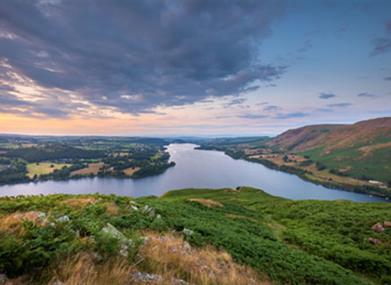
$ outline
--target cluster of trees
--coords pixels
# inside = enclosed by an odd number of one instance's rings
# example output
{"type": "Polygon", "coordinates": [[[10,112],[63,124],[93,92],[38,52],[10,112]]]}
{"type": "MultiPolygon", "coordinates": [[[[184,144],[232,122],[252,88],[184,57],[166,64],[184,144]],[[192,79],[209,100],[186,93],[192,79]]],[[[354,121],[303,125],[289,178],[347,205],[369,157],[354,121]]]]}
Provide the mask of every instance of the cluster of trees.
{"type": "Polygon", "coordinates": [[[95,150],[89,150],[73,147],[67,145],[59,144],[47,144],[42,146],[22,148],[12,149],[7,152],[5,156],[12,158],[19,158],[25,160],[29,162],[38,162],[52,160],[58,160],[65,159],[69,160],[78,159],[94,159],[99,158],[105,156],[105,153],[103,151],[95,150]]]}
{"type": "Polygon", "coordinates": [[[27,172],[26,165],[23,161],[19,160],[9,161],[6,159],[2,159],[7,161],[7,166],[4,170],[0,171],[0,185],[3,184],[10,184],[18,182],[24,182],[29,180],[29,179],[26,175],[27,172]]]}
{"type": "Polygon", "coordinates": [[[153,162],[155,163],[151,163],[143,165],[138,171],[134,173],[133,177],[138,178],[140,178],[148,176],[160,174],[170,167],[175,166],[175,162],[169,162],[171,163],[163,162],[153,162]]]}
{"type": "Polygon", "coordinates": [[[128,168],[132,168],[136,167],[140,168],[139,173],[135,176],[142,177],[161,173],[174,163],[168,163],[169,155],[163,150],[164,140],[149,138],[77,138],[44,138],[31,139],[31,142],[19,139],[8,140],[3,143],[11,144],[12,147],[3,145],[4,150],[0,160],[0,184],[8,184],[28,181],[33,180],[47,180],[51,179],[58,180],[70,178],[73,171],[87,167],[89,162],[103,162],[104,166],[97,175],[101,176],[106,176],[125,177],[124,170],[128,168]],[[48,174],[36,175],[30,178],[27,175],[27,163],[38,163],[43,161],[64,162],[72,165],[54,171],[48,174]]]}

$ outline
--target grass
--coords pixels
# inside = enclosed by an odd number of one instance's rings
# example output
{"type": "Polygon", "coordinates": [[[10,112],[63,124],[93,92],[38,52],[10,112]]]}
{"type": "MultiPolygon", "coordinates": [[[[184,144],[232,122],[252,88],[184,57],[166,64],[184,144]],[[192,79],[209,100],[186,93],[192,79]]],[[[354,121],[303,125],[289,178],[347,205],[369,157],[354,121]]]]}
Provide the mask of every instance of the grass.
{"type": "Polygon", "coordinates": [[[162,235],[154,233],[146,233],[147,241],[140,249],[140,255],[143,259],[142,266],[144,270],[159,273],[163,278],[167,280],[180,277],[187,280],[192,284],[207,285],[217,284],[222,285],[229,285],[233,284],[240,285],[257,285],[264,284],[258,274],[248,266],[244,266],[234,262],[230,254],[225,251],[216,249],[210,246],[199,248],[192,247],[179,235],[168,234],[162,235]]]}
{"type": "Polygon", "coordinates": [[[104,163],[100,162],[95,162],[97,163],[92,163],[88,164],[88,167],[77,170],[71,172],[71,176],[86,175],[97,175],[99,171],[104,165],[104,163]]]}
{"type": "Polygon", "coordinates": [[[127,168],[123,170],[123,172],[125,175],[130,177],[131,176],[139,170],[140,170],[140,167],[129,167],[131,168],[127,168]]]}
{"type": "Polygon", "coordinates": [[[389,148],[376,148],[369,152],[364,152],[359,150],[359,147],[352,147],[335,150],[329,153],[325,152],[323,148],[317,148],[300,153],[303,155],[309,156],[312,160],[321,162],[323,164],[329,169],[341,170],[342,169],[349,169],[345,173],[356,178],[373,179],[385,182],[391,181],[391,166],[389,162],[391,161],[391,153],[389,148]]]}
{"type": "Polygon", "coordinates": [[[27,164],[27,174],[29,178],[33,178],[35,176],[39,176],[45,174],[49,174],[58,169],[62,169],[63,167],[67,167],[71,165],[69,164],[61,163],[43,162],[39,162],[41,163],[31,163],[27,164]]]}
{"type": "Polygon", "coordinates": [[[255,189],[243,187],[238,190],[228,189],[215,190],[203,189],[192,189],[173,191],[161,197],[143,197],[135,199],[127,197],[97,195],[75,196],[61,195],[9,198],[0,198],[0,219],[6,219],[16,213],[45,213],[47,216],[37,219],[12,219],[12,228],[4,227],[0,229],[0,270],[13,279],[23,275],[32,284],[46,284],[54,278],[75,281],[68,284],[100,284],[97,280],[110,280],[114,284],[124,284],[121,278],[135,272],[148,272],[160,276],[161,282],[155,284],[172,284],[173,277],[195,284],[251,284],[250,279],[256,282],[270,282],[274,284],[388,284],[391,280],[391,228],[379,233],[370,230],[373,224],[391,220],[391,205],[387,203],[357,203],[346,201],[295,201],[274,197],[255,189]],[[102,229],[108,222],[133,241],[126,258],[118,256],[118,242],[102,234],[102,229]],[[92,274],[87,281],[77,274],[74,263],[85,269],[92,274]],[[70,218],[68,222],[61,223],[57,220],[65,214],[70,218]],[[375,245],[367,240],[371,237],[380,240],[381,244],[375,245]],[[119,272],[110,277],[109,268],[118,268],[119,272]]]}

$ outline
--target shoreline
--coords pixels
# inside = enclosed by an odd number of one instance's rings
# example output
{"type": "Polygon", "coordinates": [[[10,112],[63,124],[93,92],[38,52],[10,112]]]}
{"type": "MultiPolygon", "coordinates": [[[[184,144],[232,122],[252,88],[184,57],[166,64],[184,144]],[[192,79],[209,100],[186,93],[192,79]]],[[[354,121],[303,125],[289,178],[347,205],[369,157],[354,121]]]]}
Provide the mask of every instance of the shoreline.
{"type": "Polygon", "coordinates": [[[329,182],[312,179],[305,174],[309,174],[303,170],[288,166],[284,166],[282,167],[268,160],[264,159],[252,159],[245,156],[239,155],[234,154],[218,148],[215,148],[199,146],[195,149],[204,150],[208,150],[221,151],[228,156],[236,160],[240,159],[251,162],[261,164],[267,168],[295,175],[306,181],[310,182],[314,184],[323,186],[330,189],[338,190],[368,195],[383,198],[388,201],[391,197],[391,193],[387,193],[387,190],[376,187],[362,186],[357,186],[349,184],[343,184],[327,181],[329,182]],[[385,192],[378,192],[383,191],[385,192]]]}

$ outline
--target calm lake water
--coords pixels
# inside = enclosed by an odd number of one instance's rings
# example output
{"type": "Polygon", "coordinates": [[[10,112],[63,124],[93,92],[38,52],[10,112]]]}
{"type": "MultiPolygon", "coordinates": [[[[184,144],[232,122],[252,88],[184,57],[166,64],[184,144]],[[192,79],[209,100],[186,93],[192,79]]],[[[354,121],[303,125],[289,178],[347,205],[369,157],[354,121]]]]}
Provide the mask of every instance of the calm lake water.
{"type": "Polygon", "coordinates": [[[172,144],[167,147],[172,159],[177,164],[160,175],[135,180],[131,179],[103,178],[88,178],[65,181],[51,181],[1,186],[0,191],[1,196],[48,194],[58,193],[75,194],[100,193],[133,196],[160,195],[170,190],[185,188],[215,188],[234,187],[246,185],[259,188],[273,195],[294,199],[316,199],[327,200],[344,199],[356,201],[386,201],[382,199],[366,195],[331,189],[305,181],[296,176],[279,171],[270,169],[260,164],[241,160],[235,160],[221,152],[216,151],[196,150],[194,144],[172,144]]]}

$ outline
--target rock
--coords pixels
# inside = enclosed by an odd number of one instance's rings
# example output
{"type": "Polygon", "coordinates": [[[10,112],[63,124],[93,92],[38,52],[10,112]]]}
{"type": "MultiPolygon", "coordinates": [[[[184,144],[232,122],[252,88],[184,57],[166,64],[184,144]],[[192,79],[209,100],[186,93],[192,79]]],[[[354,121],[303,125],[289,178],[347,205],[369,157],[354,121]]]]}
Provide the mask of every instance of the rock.
{"type": "Polygon", "coordinates": [[[116,239],[121,240],[127,240],[127,239],[123,233],[122,233],[112,225],[109,223],[107,223],[105,227],[102,228],[102,232],[109,235],[110,236],[116,239]]]}
{"type": "Polygon", "coordinates": [[[69,222],[70,220],[69,216],[65,215],[63,216],[62,216],[58,218],[57,219],[58,222],[62,223],[69,222]]]}
{"type": "Polygon", "coordinates": [[[129,239],[122,233],[112,225],[110,223],[106,223],[108,224],[103,228],[102,227],[102,232],[108,235],[113,238],[117,239],[119,242],[120,249],[119,250],[119,254],[125,257],[129,256],[128,255],[128,251],[129,247],[133,245],[133,241],[130,239],[129,239]]]}
{"type": "Polygon", "coordinates": [[[368,241],[375,245],[381,244],[382,242],[378,239],[370,237],[369,236],[368,241]]]}
{"type": "Polygon", "coordinates": [[[182,279],[173,278],[171,281],[172,283],[170,284],[175,285],[189,285],[191,284],[186,281],[182,279]]]}
{"type": "Polygon", "coordinates": [[[381,223],[377,223],[371,227],[372,230],[379,233],[382,232],[384,232],[384,228],[382,224],[381,223]]]}
{"type": "Polygon", "coordinates": [[[155,211],[155,209],[147,205],[145,205],[142,209],[141,211],[143,211],[141,212],[147,215],[151,218],[154,218],[156,214],[155,211]]]}
{"type": "Polygon", "coordinates": [[[189,243],[185,241],[183,244],[183,249],[184,253],[188,254],[191,253],[192,248],[191,247],[189,243]]]}
{"type": "Polygon", "coordinates": [[[8,279],[6,275],[4,274],[0,274],[0,285],[5,285],[7,283],[8,279]]]}
{"type": "Polygon", "coordinates": [[[103,260],[103,256],[96,252],[94,252],[93,251],[92,256],[97,262],[101,262],[103,260]]]}
{"type": "Polygon", "coordinates": [[[185,228],[184,227],[183,231],[182,231],[185,236],[192,236],[194,233],[195,232],[189,229],[185,228]]]}
{"type": "MultiPolygon", "coordinates": [[[[139,272],[134,272],[132,278],[133,276],[132,281],[139,282],[143,284],[160,284],[164,280],[163,279],[160,275],[151,273],[139,272]]],[[[187,281],[173,277],[172,279],[171,279],[169,284],[176,285],[191,285],[187,281]]]]}
{"type": "Polygon", "coordinates": [[[137,211],[139,210],[137,206],[132,205],[131,208],[132,210],[137,211]]]}
{"type": "Polygon", "coordinates": [[[162,281],[162,277],[159,275],[150,273],[140,272],[135,272],[133,275],[133,280],[137,282],[157,282],[162,281]]]}
{"type": "Polygon", "coordinates": [[[51,284],[54,285],[64,285],[64,283],[58,280],[56,280],[51,284]]]}
{"type": "Polygon", "coordinates": [[[44,220],[46,218],[46,214],[43,212],[38,212],[38,215],[39,219],[44,220]]]}
{"type": "Polygon", "coordinates": [[[119,253],[122,256],[127,257],[128,255],[129,246],[126,244],[122,244],[120,248],[119,253]]]}
{"type": "Polygon", "coordinates": [[[391,221],[384,221],[383,226],[385,228],[391,228],[391,221]]]}

